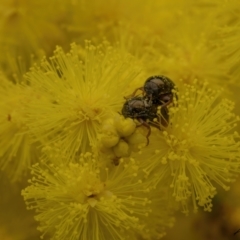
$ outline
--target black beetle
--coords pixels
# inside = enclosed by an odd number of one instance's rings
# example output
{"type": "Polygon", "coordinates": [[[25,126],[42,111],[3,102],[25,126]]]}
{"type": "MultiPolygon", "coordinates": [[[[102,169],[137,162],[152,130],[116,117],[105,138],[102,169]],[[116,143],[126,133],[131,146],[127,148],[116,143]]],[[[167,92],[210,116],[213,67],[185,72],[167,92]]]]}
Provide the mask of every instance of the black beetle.
{"type": "Polygon", "coordinates": [[[144,86],[136,89],[131,96],[131,97],[135,96],[135,95],[138,90],[142,90],[144,92],[144,96],[148,99],[149,103],[151,102],[152,104],[165,107],[166,106],[170,104],[173,100],[173,93],[172,91],[175,87],[175,85],[172,80],[171,80],[167,77],[162,75],[158,75],[156,76],[152,76],[147,79],[144,84],[144,86]]]}
{"type": "Polygon", "coordinates": [[[160,114],[156,113],[158,112],[158,105],[150,103],[146,97],[142,97],[136,96],[138,97],[134,97],[127,99],[123,106],[122,111],[122,115],[127,118],[137,119],[140,123],[141,124],[137,126],[142,126],[142,125],[148,128],[148,132],[146,136],[147,140],[147,146],[149,143],[149,137],[151,133],[151,130],[150,125],[151,125],[160,129],[161,129],[161,125],[162,126],[166,127],[168,124],[168,109],[165,107],[161,107],[160,112],[160,114]],[[154,119],[158,119],[158,122],[155,122],[154,119]]]}

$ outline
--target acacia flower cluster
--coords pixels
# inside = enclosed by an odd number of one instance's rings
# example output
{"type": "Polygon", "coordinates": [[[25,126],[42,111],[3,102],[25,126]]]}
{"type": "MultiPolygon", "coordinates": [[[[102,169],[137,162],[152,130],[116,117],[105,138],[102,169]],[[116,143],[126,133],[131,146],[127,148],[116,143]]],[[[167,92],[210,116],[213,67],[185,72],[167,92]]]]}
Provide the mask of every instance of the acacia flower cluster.
{"type": "MultiPolygon", "coordinates": [[[[88,45],[84,56],[74,44],[70,53],[66,55],[59,47],[50,62],[44,61],[41,68],[35,68],[27,75],[27,79],[41,96],[43,101],[29,104],[28,112],[30,133],[40,141],[45,151],[45,156],[40,163],[32,167],[33,178],[30,182],[30,186],[23,191],[23,195],[30,209],[34,208],[37,212],[36,220],[40,222],[39,230],[46,234],[52,235],[54,239],[89,239],[104,239],[108,237],[120,240],[124,235],[126,239],[133,239],[138,235],[149,239],[162,237],[164,233],[163,219],[156,213],[160,208],[163,199],[158,193],[165,187],[164,193],[169,197],[167,201],[172,202],[171,207],[180,203],[183,212],[188,214],[190,208],[197,212],[198,205],[211,212],[211,200],[216,193],[215,183],[227,190],[229,182],[235,180],[240,170],[239,136],[234,129],[239,118],[232,112],[234,105],[231,101],[222,98],[220,91],[211,89],[208,84],[195,82],[195,86],[183,84],[174,96],[173,102],[169,107],[169,123],[167,128],[162,131],[152,127],[149,146],[144,147],[144,134],[138,131],[133,120],[116,115],[116,111],[121,111],[124,99],[114,98],[112,94],[120,88],[124,89],[128,84],[120,74],[118,88],[110,81],[121,72],[113,62],[101,66],[97,57],[109,56],[109,52],[99,53],[96,48],[88,45]],[[94,222],[94,231],[88,227],[90,222],[94,222]],[[100,106],[95,114],[92,106],[100,106]],[[154,219],[155,223],[148,224],[149,219],[154,219]],[[131,146],[131,138],[137,146],[131,146]],[[161,225],[161,231],[156,229],[161,225]]],[[[169,220],[170,210],[164,215],[171,226],[173,222],[169,220]]],[[[137,74],[129,69],[129,78],[137,74]]],[[[114,50],[110,48],[111,56],[114,57],[114,50]]]]}
{"type": "MultiPolygon", "coordinates": [[[[240,0],[212,0],[210,4],[207,0],[178,0],[147,1],[141,0],[102,0],[51,0],[1,0],[0,5],[0,132],[0,195],[15,199],[10,187],[20,194],[20,188],[25,202],[32,217],[32,222],[25,215],[21,216],[26,226],[32,224],[34,215],[41,234],[32,227],[36,238],[60,240],[106,240],[144,240],[162,239],[174,224],[175,217],[185,216],[177,212],[181,211],[186,215],[199,209],[211,212],[215,196],[222,199],[219,189],[228,190],[240,172],[239,109],[234,107],[239,105],[239,31],[240,25],[239,10],[240,0]],[[150,77],[164,75],[172,80],[176,88],[167,90],[165,84],[150,77]],[[27,173],[32,175],[27,185],[24,177],[27,173]],[[146,79],[152,79],[149,85],[145,84],[146,79]]],[[[16,223],[4,219],[8,209],[0,205],[0,222],[16,223]]],[[[0,225],[0,235],[6,232],[6,238],[15,239],[13,234],[0,225]]],[[[23,229],[23,239],[33,238],[28,229],[23,229]]]]}
{"type": "Polygon", "coordinates": [[[125,119],[121,116],[116,116],[117,111],[121,109],[124,100],[122,96],[116,93],[121,89],[127,94],[128,85],[133,82],[138,73],[138,65],[134,63],[133,58],[116,49],[106,45],[95,47],[87,43],[86,49],[82,49],[74,44],[70,53],[66,54],[59,47],[50,61],[44,60],[40,68],[35,67],[26,75],[27,81],[31,83],[31,87],[41,96],[41,101],[35,100],[28,103],[27,116],[28,134],[34,139],[39,141],[44,154],[41,162],[32,167],[33,178],[30,182],[30,186],[23,191],[23,195],[30,208],[36,209],[36,220],[40,222],[39,230],[46,234],[52,235],[54,239],[106,239],[122,239],[122,235],[127,239],[133,239],[143,235],[150,240],[154,236],[158,238],[164,235],[166,226],[172,226],[174,219],[171,215],[172,210],[165,207],[168,201],[167,196],[159,196],[149,188],[149,182],[143,182],[139,167],[135,160],[129,157],[131,153],[127,148],[133,150],[138,149],[139,144],[145,145],[145,139],[141,133],[136,130],[136,125],[132,119],[125,119]],[[112,148],[114,158],[109,157],[109,151],[105,152],[106,148],[112,148]],[[126,63],[131,58],[133,67],[126,63]],[[115,157],[119,160],[118,164],[113,164],[115,157]],[[149,218],[153,218],[154,223],[149,224],[149,218]],[[154,208],[158,209],[157,215],[154,208]],[[94,222],[94,229],[91,228],[94,222]]]}
{"type": "Polygon", "coordinates": [[[35,98],[39,101],[40,100],[31,87],[24,87],[19,84],[14,84],[9,81],[5,76],[1,74],[0,79],[0,110],[1,108],[0,117],[0,168],[2,171],[6,171],[8,175],[13,182],[17,181],[21,179],[23,175],[25,175],[32,163],[36,161],[39,156],[39,152],[38,148],[39,144],[35,139],[31,137],[31,134],[28,134],[27,118],[27,114],[28,104],[30,102],[35,98]]]}
{"type": "Polygon", "coordinates": [[[95,47],[88,42],[85,49],[78,48],[77,45],[73,44],[70,53],[64,53],[60,47],[56,48],[55,54],[49,61],[43,60],[41,67],[35,67],[26,76],[27,80],[31,85],[43,98],[41,101],[32,101],[28,106],[29,129],[31,134],[44,145],[48,145],[48,147],[57,147],[61,148],[68,158],[74,157],[76,153],[88,151],[97,144],[97,135],[103,120],[111,116],[116,113],[122,104],[123,98],[118,92],[125,92],[131,82],[135,79],[139,72],[137,65],[134,65],[134,59],[125,53],[104,43],[103,46],[95,47]],[[132,65],[127,63],[132,60],[132,65]]]}
{"type": "Polygon", "coordinates": [[[232,112],[234,106],[233,102],[222,98],[220,91],[211,89],[207,83],[198,85],[196,81],[197,87],[185,84],[182,90],[178,92],[178,100],[175,99],[175,104],[169,109],[169,127],[163,131],[155,131],[152,135],[151,143],[149,148],[143,149],[139,159],[142,163],[141,167],[147,178],[152,178],[151,185],[154,187],[168,182],[169,190],[176,201],[180,202],[184,213],[189,213],[189,201],[192,201],[193,210],[197,212],[198,206],[203,206],[205,211],[211,211],[211,200],[216,193],[216,183],[226,190],[229,190],[229,183],[235,180],[240,170],[239,134],[237,133],[236,128],[239,117],[232,112]],[[143,160],[148,158],[148,162],[143,160]]]}
{"type": "MultiPolygon", "coordinates": [[[[66,15],[64,8],[64,1],[59,2],[54,0],[50,2],[49,1],[25,0],[2,0],[0,6],[0,49],[2,53],[0,57],[0,67],[3,68],[5,73],[7,73],[8,77],[12,77],[11,74],[16,73],[15,70],[19,71],[11,65],[17,64],[26,66],[26,71],[31,65],[31,60],[33,53],[37,59],[42,57],[46,54],[50,54],[57,44],[62,44],[66,38],[63,33],[63,29],[59,27],[62,17],[66,15]]],[[[22,77],[20,74],[18,77],[22,77]]]]}
{"type": "Polygon", "coordinates": [[[153,237],[158,238],[164,234],[164,226],[172,226],[174,219],[168,214],[171,212],[166,210],[167,206],[167,197],[158,195],[153,196],[144,182],[138,176],[138,168],[133,158],[130,162],[125,162],[117,167],[113,166],[107,167],[109,164],[100,157],[96,157],[91,153],[85,153],[80,156],[77,163],[61,164],[57,166],[51,163],[46,163],[49,161],[56,162],[50,158],[44,159],[40,164],[38,163],[32,167],[32,171],[33,177],[30,181],[30,186],[25,189],[22,193],[26,201],[28,209],[37,209],[36,220],[40,222],[39,230],[43,233],[42,237],[50,232],[54,239],[94,239],[98,240],[111,239],[137,239],[137,235],[144,234],[149,240],[153,237]],[[158,208],[158,212],[153,210],[158,208]],[[103,162],[108,164],[104,166],[103,162]]]}

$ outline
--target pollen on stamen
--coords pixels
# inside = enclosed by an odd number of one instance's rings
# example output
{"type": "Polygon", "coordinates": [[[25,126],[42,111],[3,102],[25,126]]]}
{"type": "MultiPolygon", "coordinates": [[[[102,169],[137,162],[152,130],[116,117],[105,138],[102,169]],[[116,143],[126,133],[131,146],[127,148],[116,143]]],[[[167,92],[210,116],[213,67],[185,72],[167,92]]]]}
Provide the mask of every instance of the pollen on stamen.
{"type": "MultiPolygon", "coordinates": [[[[127,87],[135,78],[139,72],[139,68],[134,58],[119,48],[115,47],[109,47],[109,43],[104,43],[97,47],[92,46],[88,41],[82,55],[79,51],[80,47],[75,44],[71,44],[71,49],[69,53],[65,53],[61,47],[57,47],[52,58],[43,60],[40,66],[33,68],[26,74],[26,78],[31,84],[44,98],[40,101],[35,101],[29,105],[28,116],[30,120],[29,125],[31,129],[31,133],[41,142],[43,146],[47,144],[52,147],[56,144],[61,147],[68,160],[81,152],[88,151],[97,144],[100,130],[105,119],[113,116],[122,106],[123,96],[118,92],[124,92],[127,87]],[[132,57],[132,66],[129,65],[129,61],[132,57]]],[[[115,131],[108,130],[103,137],[103,141],[107,147],[113,146],[117,143],[119,139],[115,131]]],[[[134,131],[134,127],[129,128],[126,124],[122,126],[127,135],[134,131]]]]}
{"type": "Polygon", "coordinates": [[[210,200],[217,194],[215,185],[220,185],[224,190],[229,190],[229,183],[235,180],[240,171],[239,135],[235,130],[239,118],[233,112],[234,105],[228,100],[222,98],[219,90],[213,90],[206,84],[202,84],[202,87],[198,87],[187,85],[178,93],[178,100],[169,110],[169,126],[163,131],[154,131],[151,136],[151,144],[146,148],[142,149],[142,154],[137,156],[133,152],[132,156],[138,160],[140,165],[140,169],[143,169],[145,176],[151,183],[148,187],[157,187],[169,180],[169,189],[176,201],[180,202],[185,213],[189,212],[189,209],[197,210],[197,205],[203,207],[205,211],[210,211],[212,205],[210,200]]]}
{"type": "Polygon", "coordinates": [[[73,239],[95,239],[104,240],[108,236],[115,240],[120,240],[122,235],[129,237],[136,234],[144,234],[145,230],[150,229],[149,236],[154,236],[155,232],[161,233],[164,228],[159,231],[159,226],[157,223],[163,218],[162,213],[167,214],[163,217],[172,223],[168,215],[172,213],[163,208],[160,213],[158,208],[165,199],[153,192],[146,191],[146,183],[138,175],[139,170],[134,159],[130,159],[126,164],[128,166],[120,165],[119,167],[107,168],[102,165],[101,156],[96,156],[92,153],[80,154],[79,162],[64,164],[47,164],[50,162],[62,162],[49,158],[42,162],[32,166],[32,179],[29,183],[30,185],[21,192],[29,209],[36,211],[36,220],[40,223],[39,230],[44,234],[48,234],[54,237],[63,238],[70,237],[73,239]],[[156,222],[156,226],[149,225],[147,220],[153,216],[156,222]],[[96,233],[101,230],[105,234],[97,236],[96,233]],[[154,212],[153,207],[158,210],[154,212]]]}
{"type": "Polygon", "coordinates": [[[1,134],[0,143],[0,170],[5,171],[10,180],[13,182],[21,180],[23,176],[27,173],[28,169],[37,159],[40,154],[39,147],[40,143],[34,139],[32,135],[29,131],[28,121],[27,114],[28,104],[34,99],[41,99],[32,88],[28,86],[25,87],[18,83],[14,84],[9,80],[5,78],[1,73],[0,75],[0,106],[1,110],[0,115],[0,136],[1,134]]]}

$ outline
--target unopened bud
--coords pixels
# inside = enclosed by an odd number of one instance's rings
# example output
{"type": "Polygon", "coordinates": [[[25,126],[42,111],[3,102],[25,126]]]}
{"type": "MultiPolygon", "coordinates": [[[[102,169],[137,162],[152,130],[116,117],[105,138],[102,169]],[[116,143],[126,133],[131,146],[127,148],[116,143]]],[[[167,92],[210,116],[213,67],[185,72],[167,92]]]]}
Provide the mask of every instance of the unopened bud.
{"type": "Polygon", "coordinates": [[[114,154],[118,157],[128,157],[130,155],[130,151],[129,146],[125,141],[121,140],[120,140],[118,144],[114,147],[113,146],[113,150],[114,154]]]}
{"type": "Polygon", "coordinates": [[[115,123],[116,129],[118,132],[120,136],[125,137],[129,136],[135,131],[136,127],[136,125],[134,121],[130,118],[126,118],[126,119],[121,116],[122,117],[118,116],[120,117],[117,117],[115,123]]]}

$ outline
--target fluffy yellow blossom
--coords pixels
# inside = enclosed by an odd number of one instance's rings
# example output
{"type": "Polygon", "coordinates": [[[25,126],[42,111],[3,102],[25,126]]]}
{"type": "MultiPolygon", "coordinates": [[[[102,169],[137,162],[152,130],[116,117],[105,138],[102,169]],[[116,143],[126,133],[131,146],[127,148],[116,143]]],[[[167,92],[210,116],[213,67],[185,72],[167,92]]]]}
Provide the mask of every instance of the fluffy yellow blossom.
{"type": "Polygon", "coordinates": [[[19,180],[21,177],[28,169],[36,159],[39,153],[37,147],[38,145],[36,141],[27,133],[28,129],[27,122],[27,109],[28,103],[32,101],[36,96],[32,88],[28,87],[24,87],[19,84],[14,84],[6,79],[1,74],[0,79],[0,148],[0,169],[6,172],[9,177],[13,181],[19,180]]]}
{"type": "Polygon", "coordinates": [[[79,41],[86,39],[90,39],[94,41],[98,41],[103,37],[109,39],[107,40],[115,41],[119,39],[119,30],[123,26],[127,28],[123,34],[127,33],[129,41],[133,37],[136,39],[135,43],[142,46],[152,42],[152,38],[156,36],[161,36],[167,32],[168,32],[170,27],[174,27],[178,20],[177,16],[182,11],[186,12],[195,7],[192,1],[188,0],[179,0],[177,5],[174,0],[162,1],[149,0],[147,4],[144,0],[133,0],[130,2],[126,0],[119,1],[115,0],[100,1],[96,0],[83,0],[81,1],[73,1],[74,8],[73,9],[73,13],[66,28],[73,37],[79,41]]]}
{"type": "Polygon", "coordinates": [[[227,191],[229,188],[229,183],[235,179],[240,170],[239,134],[235,131],[236,123],[240,119],[232,112],[234,105],[232,102],[226,99],[221,99],[219,91],[210,89],[207,84],[203,84],[199,89],[194,86],[188,85],[184,85],[184,90],[179,91],[178,96],[179,100],[169,110],[169,118],[170,120],[168,128],[162,132],[154,128],[150,139],[150,143],[149,147],[142,150],[142,155],[135,156],[141,162],[141,166],[147,178],[151,178],[152,186],[157,187],[167,183],[172,194],[175,199],[182,204],[183,210],[187,214],[189,207],[189,203],[191,199],[194,211],[198,209],[197,205],[204,207],[204,210],[211,211],[211,200],[216,193],[215,183],[219,185],[227,191]]]}
{"type": "MultiPolygon", "coordinates": [[[[240,148],[237,121],[238,104],[240,70],[239,66],[240,0],[148,0],[50,0],[0,0],[0,69],[6,77],[0,75],[0,239],[18,240],[37,239],[42,235],[45,239],[62,240],[144,240],[156,240],[165,236],[167,228],[172,227],[174,223],[173,213],[180,207],[184,213],[202,208],[208,212],[214,204],[224,201],[219,189],[228,190],[240,170],[240,148]],[[121,113],[125,98],[142,86],[148,77],[161,74],[168,76],[177,86],[177,99],[167,106],[169,113],[169,124],[160,130],[150,125],[151,131],[147,127],[141,126],[137,119],[124,118],[121,113]],[[27,188],[23,181],[19,184],[6,184],[5,177],[12,181],[21,180],[31,165],[32,177],[27,188]],[[23,187],[22,193],[28,208],[34,210],[26,213],[23,202],[17,195],[23,187]],[[94,47],[88,42],[82,47],[86,38],[92,41],[94,47]],[[80,46],[68,45],[74,41],[80,46]],[[106,39],[110,44],[101,42],[106,39]],[[218,87],[223,87],[222,94],[218,87]],[[203,84],[206,79],[209,85],[203,84]]],[[[229,239],[229,229],[232,236],[239,214],[238,201],[230,197],[231,205],[230,211],[235,213],[225,226],[220,220],[213,223],[217,215],[213,212],[209,214],[211,220],[204,223],[215,230],[223,227],[226,231],[215,236],[229,239]]],[[[176,226],[182,231],[171,231],[178,236],[169,235],[169,239],[195,239],[200,236],[191,237],[183,232],[184,222],[192,222],[192,218],[180,219],[176,226]]],[[[151,110],[162,114],[161,106],[154,106],[151,110]]],[[[147,96],[138,90],[136,96],[147,96]]]]}
{"type": "Polygon", "coordinates": [[[62,49],[58,47],[54,55],[49,61],[44,60],[39,68],[37,67],[27,74],[27,80],[36,91],[45,98],[40,101],[32,101],[29,106],[29,124],[32,134],[45,145],[52,147],[60,147],[69,157],[80,151],[83,152],[96,145],[97,138],[97,134],[104,119],[111,116],[122,108],[124,100],[124,93],[128,90],[128,86],[136,77],[139,71],[138,67],[132,57],[116,48],[112,48],[106,42],[103,46],[95,47],[87,43],[86,49],[80,49],[73,43],[70,53],[64,53],[62,49]]]}
{"type": "Polygon", "coordinates": [[[238,22],[239,22],[240,17],[239,16],[240,11],[239,10],[240,6],[240,2],[237,0],[228,0],[218,1],[214,0],[215,3],[214,3],[217,8],[216,7],[214,13],[213,11],[214,17],[217,21],[219,26],[224,26],[228,25],[229,26],[238,22]]]}
{"type": "Polygon", "coordinates": [[[64,39],[64,35],[62,29],[60,28],[61,24],[61,20],[66,10],[63,11],[63,3],[55,0],[51,1],[25,0],[2,0],[0,3],[0,49],[1,53],[0,60],[0,65],[3,71],[8,74],[12,74],[13,68],[9,65],[13,62],[17,63],[17,59],[19,56],[24,59],[27,69],[30,67],[31,61],[31,54],[42,56],[44,52],[48,54],[54,50],[56,44],[61,44],[64,39]]]}
{"type": "Polygon", "coordinates": [[[156,47],[152,49],[152,61],[150,62],[144,61],[148,71],[154,74],[158,73],[159,71],[172,79],[179,85],[181,79],[184,83],[193,84],[195,79],[207,80],[212,86],[219,86],[223,87],[228,85],[228,66],[222,59],[218,45],[220,41],[218,39],[214,39],[214,47],[213,44],[212,35],[217,29],[215,25],[210,25],[206,24],[211,20],[211,16],[207,15],[202,18],[202,16],[197,16],[192,22],[192,17],[187,15],[182,14],[181,19],[175,27],[177,31],[171,31],[163,36],[161,40],[156,47]],[[184,33],[180,37],[179,33],[184,33]]]}
{"type": "Polygon", "coordinates": [[[22,193],[29,209],[35,209],[37,214],[35,219],[40,222],[39,230],[43,232],[43,236],[48,233],[52,235],[52,239],[79,239],[93,239],[98,240],[113,239],[136,239],[134,235],[144,233],[149,236],[159,235],[163,234],[166,225],[171,226],[174,220],[170,216],[167,210],[166,200],[166,196],[151,197],[145,183],[138,176],[138,167],[134,160],[124,162],[117,167],[113,166],[107,167],[103,165],[104,159],[98,158],[90,153],[81,154],[78,163],[61,164],[57,165],[44,163],[33,165],[32,170],[33,177],[30,181],[30,186],[25,189],[22,193]],[[151,225],[150,219],[162,224],[151,225]]]}
{"type": "Polygon", "coordinates": [[[148,218],[146,222],[147,227],[143,229],[144,230],[139,233],[143,237],[139,239],[145,239],[149,240],[156,239],[162,239],[166,234],[166,228],[170,228],[174,227],[175,219],[172,215],[173,212],[178,209],[178,207],[169,194],[169,192],[167,186],[162,185],[161,187],[156,190],[150,192],[150,196],[151,202],[150,206],[152,211],[148,218]]]}
{"type": "MultiPolygon", "coordinates": [[[[160,1],[150,0],[147,4],[142,0],[134,0],[130,2],[125,0],[121,1],[112,0],[102,1],[91,0],[87,1],[74,1],[75,6],[73,11],[78,13],[73,15],[67,28],[74,41],[81,42],[86,39],[90,39],[98,43],[100,38],[105,38],[113,44],[118,42],[122,49],[134,55],[146,70],[143,79],[147,79],[150,75],[156,75],[166,73],[172,77],[179,77],[182,73],[187,74],[185,70],[197,71],[198,74],[205,75],[201,71],[210,63],[215,65],[216,53],[213,53],[201,46],[194,47],[196,43],[195,38],[190,43],[192,36],[198,37],[197,27],[205,25],[202,22],[202,15],[198,20],[197,25],[193,25],[193,31],[184,28],[185,24],[183,20],[185,16],[189,16],[190,11],[194,11],[199,8],[195,3],[189,0],[179,0],[177,5],[174,0],[166,1],[160,1]],[[191,44],[189,47],[185,46],[175,46],[175,39],[183,42],[187,39],[186,45],[191,44]],[[177,25],[180,31],[173,31],[177,34],[173,36],[173,32],[168,29],[176,29],[177,25]],[[191,54],[193,59],[186,59],[188,54],[191,54]],[[202,66],[201,59],[208,62],[202,66]],[[184,35],[179,36],[179,32],[184,32],[184,35]],[[177,47],[182,48],[179,53],[177,47]],[[194,48],[201,48],[199,51],[194,48]],[[175,48],[171,48],[168,43],[175,48]],[[206,54],[212,56],[203,56],[206,54]],[[205,51],[201,54],[202,49],[205,51]],[[195,57],[193,55],[201,55],[195,57]]],[[[192,16],[187,19],[193,23],[192,16]]],[[[212,72],[211,67],[206,70],[212,72]]],[[[214,69],[214,74],[218,71],[214,69]]]]}
{"type": "MultiPolygon", "coordinates": [[[[215,52],[216,55],[220,60],[221,65],[224,65],[227,72],[228,79],[222,80],[222,84],[228,83],[233,84],[234,88],[237,84],[239,87],[239,80],[240,74],[239,67],[240,61],[239,63],[240,52],[239,43],[238,38],[239,40],[240,25],[239,21],[240,19],[239,15],[240,3],[238,0],[224,0],[222,1],[213,1],[212,3],[214,7],[214,11],[211,11],[211,17],[210,22],[211,20],[211,26],[215,25],[215,30],[212,28],[212,35],[211,44],[216,47],[215,52]]],[[[210,31],[211,27],[208,27],[210,31]]]]}
{"type": "Polygon", "coordinates": [[[239,62],[240,56],[239,40],[240,34],[239,35],[240,30],[240,26],[239,21],[238,23],[233,25],[227,26],[221,28],[219,36],[222,40],[221,43],[222,43],[220,51],[221,55],[224,60],[224,62],[227,62],[228,70],[228,72],[231,78],[229,83],[232,83],[234,88],[235,88],[237,84],[238,88],[240,86],[239,82],[240,74],[239,65],[240,67],[240,60],[239,62]]]}

